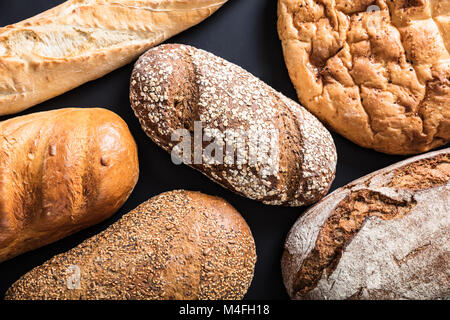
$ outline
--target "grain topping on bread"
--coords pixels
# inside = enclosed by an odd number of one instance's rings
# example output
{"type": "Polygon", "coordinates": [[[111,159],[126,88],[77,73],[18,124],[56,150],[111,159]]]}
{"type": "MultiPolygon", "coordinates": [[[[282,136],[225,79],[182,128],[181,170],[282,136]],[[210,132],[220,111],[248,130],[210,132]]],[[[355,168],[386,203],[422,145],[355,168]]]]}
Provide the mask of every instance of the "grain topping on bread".
{"type": "MultiPolygon", "coordinates": [[[[173,141],[173,135],[181,129],[188,130],[188,139],[195,142],[196,122],[206,131],[218,133],[223,138],[215,140],[224,154],[227,150],[228,138],[233,143],[234,139],[245,137],[244,149],[236,147],[236,154],[226,155],[216,163],[205,157],[201,158],[199,164],[194,160],[187,163],[222,185],[247,197],[270,204],[298,206],[315,202],[327,192],[334,177],[336,161],[336,150],[331,136],[318,120],[303,108],[241,68],[207,52],[186,45],[163,45],[150,50],[140,58],[136,64],[131,80],[130,97],[133,109],[147,135],[156,143],[171,153],[178,142],[173,141]],[[267,154],[260,148],[261,142],[253,143],[253,138],[265,138],[267,132],[274,133],[264,142],[270,147],[267,154]],[[256,154],[254,163],[250,162],[251,154],[256,154]],[[244,161],[238,161],[242,154],[244,161]]],[[[200,148],[207,147],[209,143],[204,141],[200,148]]],[[[193,145],[192,159],[196,151],[193,145]]]]}
{"type": "Polygon", "coordinates": [[[137,207],[101,233],[90,238],[68,252],[58,255],[27,273],[7,290],[6,299],[14,300],[31,299],[61,300],[69,299],[92,300],[104,299],[111,300],[160,300],[175,299],[179,300],[242,299],[252,281],[256,257],[255,244],[250,229],[240,214],[228,203],[222,199],[199,193],[179,190],[169,192],[156,196],[137,207]],[[79,278],[78,289],[66,284],[73,278],[73,269],[77,269],[79,278]]]}

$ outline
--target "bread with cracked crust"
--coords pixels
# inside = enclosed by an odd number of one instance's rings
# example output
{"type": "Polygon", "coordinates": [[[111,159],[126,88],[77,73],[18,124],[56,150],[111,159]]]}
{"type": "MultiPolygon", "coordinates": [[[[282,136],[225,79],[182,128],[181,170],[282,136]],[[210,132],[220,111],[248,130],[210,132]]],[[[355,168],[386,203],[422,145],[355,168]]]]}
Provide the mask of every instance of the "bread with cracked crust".
{"type": "Polygon", "coordinates": [[[269,86],[243,69],[208,52],[187,45],[171,44],[152,48],[137,61],[131,77],[130,98],[132,107],[144,130],[153,141],[165,150],[178,156],[179,134],[183,132],[182,140],[191,142],[185,149],[192,149],[191,154],[180,155],[184,163],[198,170],[219,184],[245,197],[273,205],[300,206],[316,202],[328,192],[335,175],[337,155],[332,137],[319,121],[305,109],[269,86]],[[202,132],[204,140],[198,142],[196,136],[202,132]],[[215,147],[214,155],[207,152],[211,146],[215,147]],[[196,148],[200,155],[196,160],[196,148]]]}
{"type": "Polygon", "coordinates": [[[46,112],[42,112],[14,118],[0,123],[0,262],[53,242],[107,219],[119,209],[129,197],[137,182],[139,174],[139,168],[136,144],[125,122],[116,114],[105,109],[89,108],[84,109],[68,108],[46,112]]]}
{"type": "Polygon", "coordinates": [[[309,110],[338,133],[361,146],[390,154],[418,154],[446,144],[450,141],[450,2],[439,0],[376,0],[339,1],[318,0],[279,0],[278,11],[278,28],[287,67],[301,103],[309,110]]]}
{"type": "Polygon", "coordinates": [[[357,180],[332,193],[304,214],[294,225],[287,238],[282,259],[282,270],[284,282],[290,296],[295,299],[450,299],[450,148],[415,157],[398,163],[357,180]]]}
{"type": "Polygon", "coordinates": [[[17,113],[35,105],[64,93],[89,81],[97,79],[114,70],[131,62],[146,50],[204,20],[221,7],[228,0],[69,0],[36,16],[15,24],[0,28],[0,115],[17,113]]]}
{"type": "Polygon", "coordinates": [[[123,217],[104,231],[65,253],[58,255],[25,275],[7,290],[6,299],[12,300],[45,299],[96,300],[100,299],[113,300],[161,300],[174,299],[178,300],[241,299],[251,284],[256,260],[255,244],[250,230],[242,216],[229,204],[223,199],[198,193],[180,190],[169,192],[153,197],[123,217]],[[73,270],[79,271],[78,275],[80,280],[77,285],[73,270]]]}

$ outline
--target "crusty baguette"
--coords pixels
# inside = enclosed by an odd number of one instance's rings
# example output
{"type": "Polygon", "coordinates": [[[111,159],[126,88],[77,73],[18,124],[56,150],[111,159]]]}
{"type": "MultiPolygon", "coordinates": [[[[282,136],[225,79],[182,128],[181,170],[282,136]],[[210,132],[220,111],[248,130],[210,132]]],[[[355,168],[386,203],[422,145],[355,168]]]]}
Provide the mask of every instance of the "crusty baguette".
{"type": "Polygon", "coordinates": [[[284,282],[291,297],[297,299],[450,299],[450,148],[412,158],[381,170],[355,181],[329,195],[302,216],[294,226],[288,235],[282,260],[282,267],[284,282]]]}
{"type": "Polygon", "coordinates": [[[139,169],[135,142],[125,122],[113,112],[103,109],[62,109],[19,117],[0,123],[0,262],[25,252],[53,242],[82,229],[97,223],[109,217],[119,209],[131,193],[138,179],[139,169]]]}
{"type": "Polygon", "coordinates": [[[98,78],[130,62],[147,49],[200,22],[217,10],[227,0],[70,0],[62,4],[30,19],[0,29],[0,115],[16,113],[68,91],[84,83],[98,78]]]}
{"type": "MultiPolygon", "coordinates": [[[[139,59],[132,74],[130,96],[132,106],[146,133],[157,144],[173,155],[174,147],[178,147],[178,143],[172,139],[174,134],[183,129],[187,129],[187,137],[192,143],[192,158],[185,162],[223,186],[246,197],[274,205],[299,206],[316,202],[327,193],[334,178],[337,157],[335,147],[331,136],[318,120],[302,107],[241,68],[210,53],[186,45],[162,45],[151,49],[139,59]],[[219,157],[210,160],[207,154],[195,161],[195,151],[201,144],[195,147],[197,123],[201,123],[204,135],[209,131],[224,135],[223,139],[210,139],[223,151],[218,151],[219,157]],[[246,140],[239,149],[235,143],[235,152],[230,156],[232,138],[246,140]],[[269,152],[262,147],[266,141],[271,145],[269,152]],[[257,154],[257,161],[251,161],[251,153],[257,154]],[[254,138],[260,139],[260,144],[256,145],[254,138]]],[[[211,146],[205,143],[203,152],[211,146]]]]}
{"type": "Polygon", "coordinates": [[[6,299],[14,300],[27,299],[70,299],[93,300],[102,299],[123,300],[178,299],[183,300],[202,299],[242,299],[252,280],[256,258],[255,245],[251,232],[242,216],[230,205],[222,199],[195,192],[181,191],[171,191],[155,197],[144,203],[99,234],[89,239],[67,252],[56,256],[42,265],[33,269],[11,286],[6,293],[6,299]]]}

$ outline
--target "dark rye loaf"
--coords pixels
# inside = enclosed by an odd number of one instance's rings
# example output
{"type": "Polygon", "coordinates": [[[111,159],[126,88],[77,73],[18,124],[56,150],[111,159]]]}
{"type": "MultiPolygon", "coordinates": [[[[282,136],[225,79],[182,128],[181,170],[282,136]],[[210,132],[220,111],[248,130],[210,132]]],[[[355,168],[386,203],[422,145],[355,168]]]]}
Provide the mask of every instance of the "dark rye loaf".
{"type": "MultiPolygon", "coordinates": [[[[250,163],[239,164],[236,160],[232,163],[196,164],[192,161],[190,165],[221,185],[246,197],[274,205],[299,206],[316,202],[327,193],[334,178],[337,156],[332,137],[319,121],[301,106],[281,94],[241,68],[210,53],[186,45],[163,45],[150,50],[142,56],[136,64],[131,79],[130,98],[133,109],[147,135],[162,148],[170,153],[178,142],[173,142],[171,138],[176,129],[186,128],[194,141],[194,121],[201,121],[204,128],[215,129],[223,133],[230,129],[247,132],[251,136],[257,136],[265,130],[275,130],[278,134],[277,145],[278,153],[277,170],[270,172],[265,164],[258,162],[257,166],[250,163]]],[[[249,146],[243,153],[252,151],[249,146]]]]}
{"type": "Polygon", "coordinates": [[[282,269],[284,282],[290,296],[295,299],[450,299],[450,148],[406,160],[357,180],[329,195],[303,215],[294,226],[288,235],[282,260],[282,269]]]}
{"type": "Polygon", "coordinates": [[[201,299],[242,299],[252,280],[256,259],[255,244],[250,230],[244,219],[232,206],[222,199],[195,192],[181,191],[172,191],[154,197],[127,214],[100,234],[94,236],[67,252],[56,256],[42,265],[33,269],[11,286],[6,293],[6,299],[13,300],[43,299],[120,300],[178,299],[182,300],[201,299]],[[80,269],[79,289],[69,289],[67,283],[73,273],[73,265],[80,269]]]}

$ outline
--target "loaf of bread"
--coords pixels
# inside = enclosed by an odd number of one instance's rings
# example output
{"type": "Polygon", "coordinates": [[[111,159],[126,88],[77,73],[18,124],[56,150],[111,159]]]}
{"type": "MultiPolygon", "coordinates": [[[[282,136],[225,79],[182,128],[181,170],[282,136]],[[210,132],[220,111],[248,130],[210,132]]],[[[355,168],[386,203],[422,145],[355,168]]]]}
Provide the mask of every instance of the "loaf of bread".
{"type": "Polygon", "coordinates": [[[251,283],[256,260],[255,245],[251,232],[241,215],[223,199],[205,195],[197,192],[173,191],[154,197],[124,216],[117,222],[101,233],[85,241],[68,252],[56,256],[42,265],[33,269],[10,287],[6,293],[6,299],[14,300],[23,299],[70,299],[95,300],[100,299],[123,300],[175,299],[179,300],[212,299],[242,299],[251,283]]]}
{"type": "Polygon", "coordinates": [[[104,109],[61,109],[53,111],[38,113],[11,119],[0,123],[0,262],[25,252],[53,242],[99,222],[109,217],[119,209],[131,193],[138,179],[139,171],[136,145],[126,123],[114,113],[104,109]]]}
{"type": "Polygon", "coordinates": [[[98,78],[132,61],[147,49],[200,22],[217,10],[227,0],[69,0],[54,8],[27,20],[0,29],[0,115],[16,113],[68,91],[84,83],[98,78]]]}
{"type": "Polygon", "coordinates": [[[357,180],[329,195],[302,216],[296,223],[288,235],[282,260],[282,269],[284,282],[290,296],[295,299],[450,299],[450,148],[406,160],[357,180]]]}
{"type": "Polygon", "coordinates": [[[326,194],[334,178],[337,157],[332,137],[319,121],[303,108],[241,68],[207,52],[186,45],[162,45],[148,51],[136,63],[131,80],[130,98],[133,109],[147,135],[158,145],[172,154],[173,158],[191,166],[223,186],[246,197],[274,205],[299,206],[315,202],[326,194]]]}
{"type": "Polygon", "coordinates": [[[450,141],[450,13],[448,1],[430,0],[359,0],[349,1],[279,0],[278,13],[278,29],[289,74],[296,88],[300,102],[322,121],[347,138],[364,147],[391,154],[418,154],[446,144],[450,141]]]}

